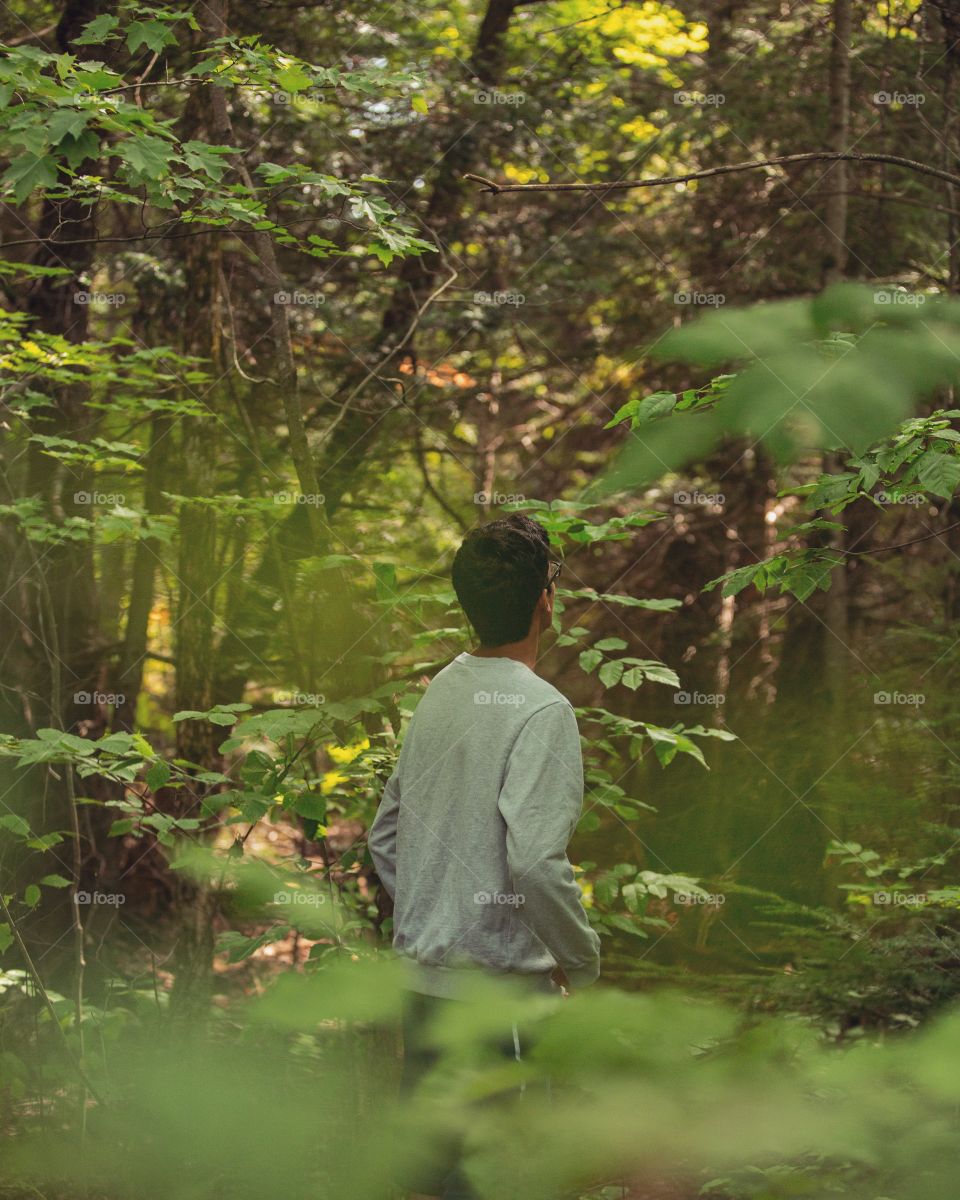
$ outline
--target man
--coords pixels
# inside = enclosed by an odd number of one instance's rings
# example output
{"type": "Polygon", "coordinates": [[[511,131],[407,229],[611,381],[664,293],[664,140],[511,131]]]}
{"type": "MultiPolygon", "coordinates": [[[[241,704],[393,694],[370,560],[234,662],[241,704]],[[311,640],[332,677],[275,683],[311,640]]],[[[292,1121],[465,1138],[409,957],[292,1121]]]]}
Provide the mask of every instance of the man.
{"type": "Polygon", "coordinates": [[[460,994],[466,980],[478,970],[524,979],[532,989],[557,993],[591,984],[599,975],[599,939],[587,921],[566,849],[583,805],[583,774],[576,717],[566,697],[534,673],[540,636],[551,625],[559,563],[550,563],[547,531],[531,518],[514,514],[468,532],[455,557],[452,575],[457,596],[480,642],[473,652],[460,654],[432,680],[415,711],[367,841],[381,881],[394,900],[394,949],[411,960],[413,995],[405,1021],[406,1087],[433,1061],[422,1033],[433,1009],[460,994]]]}

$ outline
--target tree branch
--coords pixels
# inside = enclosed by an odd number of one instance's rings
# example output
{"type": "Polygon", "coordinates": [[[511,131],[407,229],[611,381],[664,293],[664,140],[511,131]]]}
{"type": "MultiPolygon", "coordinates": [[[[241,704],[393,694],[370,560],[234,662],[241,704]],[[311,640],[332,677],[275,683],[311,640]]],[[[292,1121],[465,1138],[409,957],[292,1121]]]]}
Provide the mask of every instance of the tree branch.
{"type": "Polygon", "coordinates": [[[477,174],[465,174],[464,178],[481,185],[484,192],[496,195],[511,193],[585,192],[589,193],[619,191],[681,183],[710,177],[787,164],[818,161],[842,161],[887,163],[936,178],[960,187],[960,176],[931,165],[895,155],[878,153],[840,152],[822,152],[799,153],[743,163],[725,164],[690,173],[639,180],[620,180],[607,183],[559,183],[501,184],[477,174]]]}
{"type": "Polygon", "coordinates": [[[939,538],[944,534],[960,527],[960,522],[955,522],[940,530],[931,532],[897,544],[861,550],[842,550],[830,549],[848,556],[855,556],[884,553],[897,550],[935,538],[939,538]]]}

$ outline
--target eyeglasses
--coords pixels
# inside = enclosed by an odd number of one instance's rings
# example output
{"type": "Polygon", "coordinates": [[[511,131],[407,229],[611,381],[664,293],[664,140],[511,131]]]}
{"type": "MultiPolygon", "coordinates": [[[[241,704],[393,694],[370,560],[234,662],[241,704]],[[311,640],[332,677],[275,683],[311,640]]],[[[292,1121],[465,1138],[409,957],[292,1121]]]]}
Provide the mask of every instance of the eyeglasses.
{"type": "Polygon", "coordinates": [[[552,564],[553,569],[547,581],[546,588],[549,589],[558,579],[562,569],[562,562],[557,561],[553,561],[552,564]]]}

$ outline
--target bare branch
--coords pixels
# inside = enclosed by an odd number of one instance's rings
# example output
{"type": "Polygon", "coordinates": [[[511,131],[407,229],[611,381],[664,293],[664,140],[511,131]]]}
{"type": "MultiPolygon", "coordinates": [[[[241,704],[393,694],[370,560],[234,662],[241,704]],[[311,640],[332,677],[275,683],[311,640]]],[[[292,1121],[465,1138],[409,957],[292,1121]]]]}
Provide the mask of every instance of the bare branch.
{"type": "Polygon", "coordinates": [[[477,174],[465,174],[464,178],[480,184],[484,192],[489,194],[569,192],[601,193],[667,185],[767,167],[814,161],[843,161],[887,163],[936,178],[960,187],[960,176],[931,165],[895,155],[879,153],[841,152],[828,152],[824,151],[793,154],[744,163],[726,164],[690,173],[639,180],[620,180],[607,183],[557,183],[501,184],[477,174]]]}

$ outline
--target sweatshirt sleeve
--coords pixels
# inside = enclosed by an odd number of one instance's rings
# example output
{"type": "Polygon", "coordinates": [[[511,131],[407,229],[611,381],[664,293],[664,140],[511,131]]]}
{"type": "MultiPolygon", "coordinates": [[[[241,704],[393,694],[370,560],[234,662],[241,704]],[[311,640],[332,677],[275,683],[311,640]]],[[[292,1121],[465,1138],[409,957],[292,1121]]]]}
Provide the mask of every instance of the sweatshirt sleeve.
{"type": "Polygon", "coordinates": [[[583,773],[578,727],[572,708],[565,702],[558,701],[534,713],[523,726],[512,749],[499,801],[499,810],[505,822],[508,866],[517,895],[523,896],[516,913],[542,941],[575,987],[594,983],[599,973],[599,937],[590,927],[566,849],[581,811],[583,799],[583,773]]]}
{"type": "Polygon", "coordinates": [[[367,843],[379,877],[391,898],[395,900],[397,827],[400,803],[400,792],[399,773],[396,769],[386,784],[376,815],[368,834],[367,843]]]}

